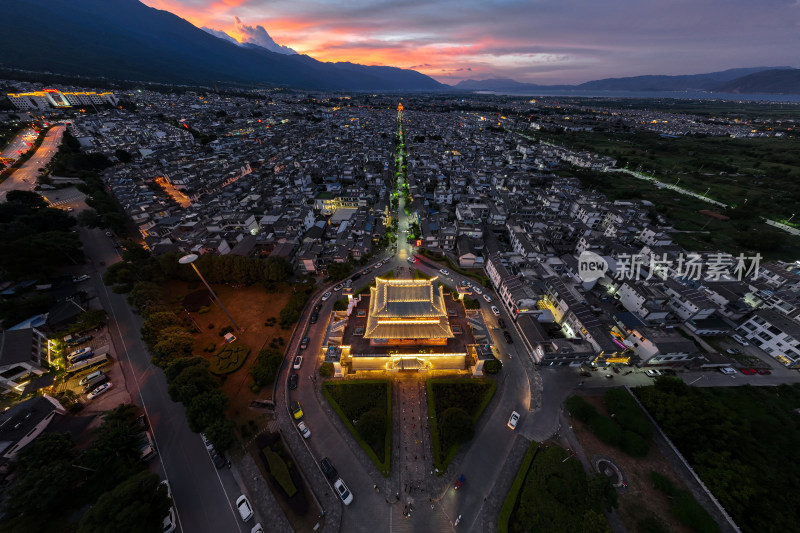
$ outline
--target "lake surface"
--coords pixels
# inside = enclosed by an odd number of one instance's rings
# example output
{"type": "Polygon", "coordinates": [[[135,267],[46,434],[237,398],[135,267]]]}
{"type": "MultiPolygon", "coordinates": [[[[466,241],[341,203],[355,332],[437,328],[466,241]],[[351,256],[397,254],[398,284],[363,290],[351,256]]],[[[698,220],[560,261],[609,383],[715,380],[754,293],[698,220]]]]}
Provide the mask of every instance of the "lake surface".
{"type": "Polygon", "coordinates": [[[667,98],[676,99],[701,100],[719,100],[745,102],[800,103],[800,94],[742,94],[695,91],[597,91],[565,90],[538,90],[536,91],[473,91],[477,94],[485,94],[538,97],[573,97],[651,99],[663,99],[667,98]]]}

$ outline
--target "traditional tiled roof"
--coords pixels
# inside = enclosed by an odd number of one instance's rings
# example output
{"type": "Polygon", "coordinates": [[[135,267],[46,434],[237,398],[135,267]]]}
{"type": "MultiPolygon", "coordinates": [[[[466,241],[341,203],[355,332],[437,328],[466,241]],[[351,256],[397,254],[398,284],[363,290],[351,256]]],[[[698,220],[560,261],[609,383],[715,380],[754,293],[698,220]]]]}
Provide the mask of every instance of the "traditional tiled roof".
{"type": "Polygon", "coordinates": [[[376,287],[371,289],[370,308],[363,337],[380,339],[449,338],[454,336],[449,324],[442,288],[435,280],[389,280],[376,278],[376,287]]]}

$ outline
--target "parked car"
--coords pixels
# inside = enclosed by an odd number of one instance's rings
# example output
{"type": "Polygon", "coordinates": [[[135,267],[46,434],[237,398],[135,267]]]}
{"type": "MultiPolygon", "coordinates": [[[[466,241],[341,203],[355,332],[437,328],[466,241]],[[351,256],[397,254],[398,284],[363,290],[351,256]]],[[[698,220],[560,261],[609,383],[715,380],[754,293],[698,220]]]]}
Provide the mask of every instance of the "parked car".
{"type": "Polygon", "coordinates": [[[481,295],[483,291],[476,285],[473,285],[473,289],[475,293],[481,295]]]}
{"type": "Polygon", "coordinates": [[[81,354],[69,357],[68,361],[72,365],[91,358],[95,354],[90,349],[89,351],[83,352],[81,354]]]}
{"type": "Polygon", "coordinates": [[[743,346],[749,346],[749,342],[743,337],[737,334],[731,335],[731,339],[732,338],[736,341],[743,346]]]}
{"type": "Polygon", "coordinates": [[[245,495],[241,495],[236,501],[236,506],[238,510],[243,521],[247,522],[253,518],[254,514],[252,507],[249,501],[245,495]]]}
{"type": "Polygon", "coordinates": [[[497,319],[498,325],[501,329],[505,329],[506,327],[506,325],[502,317],[497,319]]]}
{"type": "Polygon", "coordinates": [[[507,425],[510,429],[514,430],[517,426],[518,422],[520,418],[520,414],[518,412],[514,411],[513,411],[507,423],[507,425]]]}
{"type": "Polygon", "coordinates": [[[757,369],[757,373],[760,375],[767,375],[771,374],[771,371],[768,369],[757,369]]]}
{"type": "Polygon", "coordinates": [[[93,390],[87,394],[87,399],[91,400],[108,391],[112,387],[112,383],[109,381],[97,387],[93,390]]]}
{"type": "Polygon", "coordinates": [[[65,343],[69,346],[76,346],[84,343],[89,341],[93,339],[93,335],[89,335],[87,336],[83,336],[71,339],[65,343]]]}
{"type": "Polygon", "coordinates": [[[418,260],[414,257],[413,256],[409,257],[407,261],[412,264],[416,263],[417,261],[418,260]]]}
{"type": "Polygon", "coordinates": [[[103,376],[104,374],[103,370],[98,370],[87,375],[80,380],[79,383],[80,386],[86,386],[95,379],[103,376]]]}
{"type": "Polygon", "coordinates": [[[741,369],[741,372],[746,375],[753,375],[757,374],[757,370],[752,368],[745,368],[741,369]]]}
{"type": "Polygon", "coordinates": [[[317,322],[319,317],[319,315],[317,312],[313,312],[310,317],[310,323],[313,324],[317,322]]]}
{"type": "Polygon", "coordinates": [[[86,347],[75,350],[68,355],[70,359],[92,351],[92,347],[86,347]]]}
{"type": "Polygon", "coordinates": [[[498,308],[495,306],[491,306],[491,308],[490,308],[492,312],[495,316],[500,316],[500,312],[498,308]]]}
{"type": "Polygon", "coordinates": [[[297,389],[298,385],[299,378],[298,374],[293,373],[289,375],[288,382],[288,389],[293,390],[297,389]]]}
{"type": "Polygon", "coordinates": [[[439,273],[445,276],[449,276],[450,274],[448,270],[444,269],[439,269],[439,273]]]}
{"type": "Polygon", "coordinates": [[[508,331],[503,331],[503,333],[505,340],[507,344],[513,344],[513,339],[508,331]]]}
{"type": "Polygon", "coordinates": [[[167,488],[167,495],[170,500],[171,505],[167,515],[163,520],[163,533],[170,533],[174,532],[177,526],[176,527],[175,509],[173,504],[172,506],[172,497],[170,488],[167,480],[163,480],[159,483],[167,488]]]}
{"type": "Polygon", "coordinates": [[[382,266],[383,264],[383,262],[381,261],[377,261],[379,262],[375,263],[374,268],[378,268],[382,266]]]}
{"type": "Polygon", "coordinates": [[[220,453],[215,450],[211,451],[211,457],[214,464],[216,468],[220,469],[227,464],[227,460],[224,455],[220,453]]]}
{"type": "Polygon", "coordinates": [[[488,303],[490,303],[492,302],[492,298],[488,295],[487,294],[483,294],[482,296],[484,300],[488,303]]]}
{"type": "Polygon", "coordinates": [[[73,279],[73,283],[78,283],[90,279],[90,276],[85,274],[77,277],[75,277],[73,279]]]}
{"type": "Polygon", "coordinates": [[[200,435],[204,444],[204,445],[209,453],[214,449],[213,445],[210,441],[205,435],[204,433],[200,433],[200,435]]]}
{"type": "Polygon", "coordinates": [[[303,418],[304,414],[302,410],[301,406],[299,402],[296,401],[292,403],[291,408],[293,415],[296,420],[299,420],[303,418]]]}
{"type": "Polygon", "coordinates": [[[727,375],[734,375],[736,374],[736,370],[734,368],[730,367],[722,367],[724,368],[720,368],[720,372],[727,375]]]}
{"type": "Polygon", "coordinates": [[[329,458],[325,457],[320,462],[321,469],[328,480],[332,481],[338,478],[338,473],[336,469],[332,464],[329,458]]]}
{"type": "Polygon", "coordinates": [[[105,383],[109,380],[108,376],[102,373],[100,376],[94,379],[87,383],[87,384],[84,388],[84,395],[89,393],[101,385],[105,383]]]}
{"type": "Polygon", "coordinates": [[[734,348],[728,348],[725,350],[727,354],[734,355],[740,354],[742,353],[741,350],[734,348]]]}
{"type": "Polygon", "coordinates": [[[645,371],[645,375],[653,378],[658,377],[663,375],[661,371],[657,369],[649,369],[645,371]]]}
{"type": "Polygon", "coordinates": [[[265,533],[265,531],[260,523],[258,523],[252,528],[251,533],[265,533]]]}
{"type": "Polygon", "coordinates": [[[313,309],[314,312],[319,312],[321,309],[321,304],[316,304],[313,309]]]}
{"type": "Polygon", "coordinates": [[[303,350],[307,348],[309,344],[310,340],[310,337],[306,336],[301,341],[300,345],[300,349],[303,350]]]}
{"type": "Polygon", "coordinates": [[[331,297],[332,293],[329,291],[328,291],[324,293],[321,298],[322,301],[326,301],[331,297]]]}
{"type": "Polygon", "coordinates": [[[310,430],[305,423],[306,422],[300,422],[297,427],[301,435],[306,439],[310,438],[311,434],[310,430]]]}
{"type": "Polygon", "coordinates": [[[294,358],[293,365],[293,369],[298,371],[301,367],[303,362],[303,357],[299,355],[294,358]]]}
{"type": "Polygon", "coordinates": [[[352,276],[351,281],[355,281],[359,279],[361,276],[361,274],[359,273],[357,273],[352,276]]]}
{"type": "Polygon", "coordinates": [[[351,504],[353,500],[353,496],[341,478],[339,478],[334,484],[334,488],[335,488],[342,501],[346,506],[351,504]]]}
{"type": "Polygon", "coordinates": [[[344,289],[344,285],[340,283],[335,286],[334,286],[333,290],[336,292],[340,291],[343,287],[344,289]]]}

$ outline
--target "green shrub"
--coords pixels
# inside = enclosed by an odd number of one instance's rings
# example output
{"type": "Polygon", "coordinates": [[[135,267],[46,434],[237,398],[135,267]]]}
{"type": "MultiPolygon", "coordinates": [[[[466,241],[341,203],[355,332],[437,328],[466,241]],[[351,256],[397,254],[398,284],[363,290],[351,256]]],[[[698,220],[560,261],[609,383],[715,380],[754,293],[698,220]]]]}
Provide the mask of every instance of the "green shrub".
{"type": "Polygon", "coordinates": [[[671,511],[680,522],[696,533],[719,533],[720,527],[710,515],[694,498],[688,491],[679,491],[678,495],[673,501],[671,511]]]}
{"type": "Polygon", "coordinates": [[[264,348],[259,353],[256,361],[250,368],[249,372],[253,380],[253,386],[256,392],[262,388],[273,384],[278,370],[284,358],[281,352],[268,348],[264,348]]]}
{"type": "Polygon", "coordinates": [[[290,471],[285,461],[276,453],[271,449],[267,447],[262,450],[268,462],[270,473],[284,491],[288,497],[292,497],[297,493],[297,489],[292,480],[290,471]]]}
{"type": "Polygon", "coordinates": [[[333,307],[333,311],[343,311],[347,310],[348,304],[348,300],[346,299],[339,299],[334,303],[333,307]]]}
{"type": "Polygon", "coordinates": [[[565,405],[570,415],[575,418],[585,423],[587,423],[598,415],[598,413],[594,406],[590,404],[583,398],[579,396],[573,395],[566,399],[565,405]]]}
{"type": "Polygon", "coordinates": [[[198,314],[205,314],[210,312],[210,307],[206,306],[201,306],[198,311],[198,314]]]}
{"type": "Polygon", "coordinates": [[[330,377],[334,375],[334,367],[333,363],[329,362],[325,362],[320,365],[319,372],[320,377],[330,377]]]}
{"type": "Polygon", "coordinates": [[[209,371],[213,374],[219,376],[230,374],[241,368],[250,352],[250,348],[244,344],[238,343],[231,343],[220,348],[217,352],[212,355],[210,362],[209,371]]]}
{"type": "Polygon", "coordinates": [[[629,430],[622,430],[621,447],[624,452],[633,457],[643,457],[648,454],[649,448],[648,443],[640,435],[629,430]]]}
{"type": "Polygon", "coordinates": [[[496,359],[495,359],[484,362],[484,370],[486,374],[495,374],[499,373],[502,367],[502,362],[496,359]]]}
{"type": "Polygon", "coordinates": [[[622,437],[622,430],[611,418],[598,414],[589,421],[589,427],[594,434],[602,441],[607,444],[615,446],[620,445],[622,437]]]}

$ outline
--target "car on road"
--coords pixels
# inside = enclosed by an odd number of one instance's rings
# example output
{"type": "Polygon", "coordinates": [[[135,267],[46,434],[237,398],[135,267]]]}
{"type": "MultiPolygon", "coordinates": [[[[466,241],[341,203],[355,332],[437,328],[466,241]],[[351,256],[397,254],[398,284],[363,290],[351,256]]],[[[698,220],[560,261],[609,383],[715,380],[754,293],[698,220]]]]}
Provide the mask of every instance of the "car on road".
{"type": "Polygon", "coordinates": [[[497,321],[498,325],[501,329],[505,329],[506,327],[506,325],[503,319],[504,318],[498,318],[497,321]]]}
{"type": "Polygon", "coordinates": [[[315,312],[314,311],[311,315],[310,319],[310,323],[313,324],[317,322],[319,317],[319,313],[315,312]]]}
{"type": "Polygon", "coordinates": [[[757,374],[757,370],[752,368],[745,368],[741,369],[741,372],[746,375],[753,375],[757,374]]]}
{"type": "Polygon", "coordinates": [[[516,428],[520,418],[520,414],[518,413],[519,412],[513,411],[507,423],[507,425],[510,429],[514,430],[516,428]]]}
{"type": "Polygon", "coordinates": [[[163,533],[170,533],[174,532],[177,526],[176,524],[175,509],[173,504],[172,506],[172,497],[170,488],[167,480],[162,480],[159,485],[166,486],[167,496],[170,500],[171,505],[167,515],[163,520],[163,533]]]}
{"type": "Polygon", "coordinates": [[[111,381],[104,383],[97,387],[87,394],[87,400],[91,400],[101,395],[107,391],[112,387],[111,381]]]}
{"type": "Polygon", "coordinates": [[[412,264],[413,264],[419,261],[414,257],[412,256],[410,257],[409,257],[407,261],[412,264]]]}
{"type": "Polygon", "coordinates": [[[505,340],[507,344],[513,344],[513,339],[508,331],[503,331],[503,333],[505,340]]]}
{"type": "Polygon", "coordinates": [[[731,335],[731,339],[732,338],[736,341],[743,346],[749,346],[749,342],[743,337],[737,334],[731,335]]]}
{"type": "Polygon", "coordinates": [[[341,478],[339,478],[334,484],[334,488],[335,488],[342,501],[346,506],[351,504],[353,500],[353,496],[341,478]]]}
{"type": "Polygon", "coordinates": [[[310,438],[311,434],[310,430],[305,423],[306,422],[300,422],[297,427],[301,435],[306,439],[310,438]]]}
{"type": "Polygon", "coordinates": [[[734,348],[728,348],[725,350],[727,354],[734,355],[740,354],[742,353],[741,350],[734,348]]]}
{"type": "Polygon", "coordinates": [[[245,495],[241,495],[236,501],[236,506],[238,510],[243,521],[247,522],[253,518],[254,514],[252,507],[249,501],[245,495]]]}
{"type": "Polygon", "coordinates": [[[445,276],[449,276],[450,274],[448,270],[444,269],[439,269],[439,273],[445,276]]]}
{"type": "Polygon", "coordinates": [[[771,374],[771,371],[768,369],[757,369],[757,373],[760,375],[767,375],[771,374]]]}
{"type": "Polygon", "coordinates": [[[303,350],[307,348],[310,342],[310,337],[306,336],[301,341],[300,345],[300,349],[303,350]]]}
{"type": "Polygon", "coordinates": [[[252,528],[251,533],[265,533],[265,531],[260,523],[258,523],[252,528]]]}
{"type": "Polygon", "coordinates": [[[328,291],[324,293],[321,298],[322,301],[326,301],[331,297],[332,293],[329,291],[328,291]]]}
{"type": "Polygon", "coordinates": [[[484,300],[488,303],[490,303],[492,302],[492,298],[488,295],[487,294],[483,294],[482,296],[484,300]]]}
{"type": "Polygon", "coordinates": [[[500,312],[498,308],[495,306],[491,306],[491,308],[490,308],[492,312],[495,316],[500,316],[500,312]]]}
{"type": "MultiPolygon", "coordinates": [[[[381,260],[374,265],[374,268],[378,268],[382,266],[383,264],[383,263],[381,260]]],[[[366,269],[367,271],[370,269],[366,269]]]]}
{"type": "Polygon", "coordinates": [[[734,375],[736,374],[736,370],[734,368],[730,367],[722,367],[724,368],[720,368],[720,372],[727,375],[734,375]]]}
{"type": "Polygon", "coordinates": [[[291,390],[296,390],[298,386],[299,377],[297,373],[293,373],[289,375],[288,382],[288,388],[291,390]]]}
{"type": "Polygon", "coordinates": [[[321,469],[328,480],[332,481],[338,478],[338,472],[331,462],[329,458],[325,457],[320,462],[321,469]]]}
{"type": "Polygon", "coordinates": [[[291,408],[293,415],[293,417],[297,420],[298,420],[302,419],[304,415],[303,411],[299,402],[296,401],[292,403],[291,408]]]}
{"type": "Polygon", "coordinates": [[[319,312],[321,309],[321,304],[316,304],[313,309],[314,312],[319,312]]]}
{"type": "Polygon", "coordinates": [[[473,288],[474,292],[477,294],[481,295],[483,292],[478,286],[474,285],[473,288]]]}
{"type": "Polygon", "coordinates": [[[109,231],[108,231],[104,234],[108,237],[113,237],[113,233],[109,231]]]}
{"type": "MultiPolygon", "coordinates": [[[[368,267],[368,268],[363,269],[361,272],[362,275],[365,275],[370,273],[372,269],[368,267]]],[[[378,266],[377,264],[376,267],[378,266]]]]}
{"type": "Polygon", "coordinates": [[[645,375],[652,378],[659,377],[663,375],[661,371],[657,369],[649,369],[645,371],[645,375]]]}
{"type": "Polygon", "coordinates": [[[293,369],[298,371],[301,367],[303,362],[303,357],[299,355],[294,358],[293,365],[293,369]]]}
{"type": "Polygon", "coordinates": [[[335,286],[334,286],[333,290],[336,292],[340,291],[343,287],[344,289],[344,285],[340,283],[335,286]]]}

